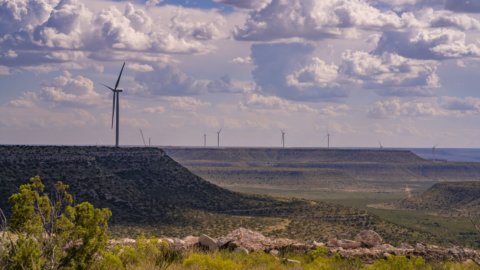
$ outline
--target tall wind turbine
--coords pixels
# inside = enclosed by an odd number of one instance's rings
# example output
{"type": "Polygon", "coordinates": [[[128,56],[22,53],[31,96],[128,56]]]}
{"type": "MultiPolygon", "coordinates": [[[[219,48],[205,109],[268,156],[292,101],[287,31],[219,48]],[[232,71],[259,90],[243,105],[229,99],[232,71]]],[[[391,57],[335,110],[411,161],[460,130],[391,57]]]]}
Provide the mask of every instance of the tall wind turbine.
{"type": "Polygon", "coordinates": [[[119,94],[124,91],[123,90],[118,88],[123,71],[125,66],[125,61],[123,64],[119,75],[114,88],[108,86],[104,84],[102,84],[113,92],[113,97],[112,118],[112,123],[111,127],[113,130],[114,120],[115,118],[116,120],[116,137],[115,146],[119,148],[119,110],[120,112],[119,94]]]}
{"type": "Polygon", "coordinates": [[[204,148],[206,148],[206,146],[207,134],[204,134],[204,148]]]}
{"type": "Polygon", "coordinates": [[[380,149],[381,151],[383,148],[383,146],[381,141],[378,141],[380,149]]]}
{"type": "Polygon", "coordinates": [[[217,146],[219,149],[220,145],[220,136],[222,129],[221,127],[221,129],[217,131],[217,146]]]}
{"type": "Polygon", "coordinates": [[[285,148],[285,134],[286,134],[283,130],[279,130],[281,131],[281,137],[282,147],[285,148]]]}

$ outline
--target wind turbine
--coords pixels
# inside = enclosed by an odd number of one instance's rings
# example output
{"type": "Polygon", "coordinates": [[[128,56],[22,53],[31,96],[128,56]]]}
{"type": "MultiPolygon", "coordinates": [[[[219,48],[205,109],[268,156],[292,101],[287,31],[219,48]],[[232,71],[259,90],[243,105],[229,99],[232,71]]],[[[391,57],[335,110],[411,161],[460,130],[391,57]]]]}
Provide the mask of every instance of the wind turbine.
{"type": "Polygon", "coordinates": [[[206,148],[206,146],[207,134],[204,134],[203,138],[204,136],[204,148],[206,148]]]}
{"type": "Polygon", "coordinates": [[[327,140],[327,148],[330,148],[330,137],[331,135],[327,129],[327,136],[326,134],[327,140]]]}
{"type": "Polygon", "coordinates": [[[125,61],[123,64],[119,75],[114,88],[112,88],[104,84],[101,84],[113,92],[113,97],[112,118],[112,123],[111,128],[113,129],[114,122],[115,116],[116,114],[116,137],[115,146],[119,148],[119,110],[120,112],[119,94],[124,91],[123,90],[118,88],[123,71],[125,66],[125,61]]]}
{"type": "Polygon", "coordinates": [[[221,127],[220,130],[217,131],[217,146],[219,149],[220,145],[220,136],[222,129],[221,127]]]}
{"type": "Polygon", "coordinates": [[[140,129],[140,132],[144,146],[146,147],[147,146],[145,140],[144,135],[142,129],[140,129]]]}
{"type": "Polygon", "coordinates": [[[381,141],[378,141],[380,149],[381,151],[383,149],[383,145],[382,145],[381,141]]]}
{"type": "Polygon", "coordinates": [[[285,148],[285,134],[286,134],[283,130],[279,130],[281,131],[281,137],[282,147],[285,148]]]}
{"type": "Polygon", "coordinates": [[[438,145],[439,144],[437,144],[433,146],[432,149],[433,160],[437,159],[435,157],[435,152],[438,145]]]}

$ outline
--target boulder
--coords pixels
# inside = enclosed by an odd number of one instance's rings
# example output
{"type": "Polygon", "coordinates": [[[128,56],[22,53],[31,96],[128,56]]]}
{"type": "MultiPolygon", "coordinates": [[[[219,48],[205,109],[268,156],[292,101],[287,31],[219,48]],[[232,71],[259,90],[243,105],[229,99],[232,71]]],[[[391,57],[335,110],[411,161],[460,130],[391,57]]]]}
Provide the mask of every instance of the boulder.
{"type": "Polygon", "coordinates": [[[219,246],[217,240],[208,236],[208,235],[203,234],[199,237],[198,242],[201,245],[199,246],[205,247],[212,251],[218,250],[219,246]]]}
{"type": "Polygon", "coordinates": [[[342,248],[345,249],[356,249],[362,247],[362,243],[356,241],[348,240],[338,240],[337,242],[337,246],[342,248]]]}
{"type": "Polygon", "coordinates": [[[234,252],[240,253],[249,254],[249,252],[246,248],[240,247],[236,247],[238,248],[235,248],[234,252]]]}
{"type": "Polygon", "coordinates": [[[191,248],[197,246],[199,243],[199,237],[193,236],[188,236],[182,239],[184,243],[185,248],[191,248]]]}
{"type": "Polygon", "coordinates": [[[185,243],[182,239],[178,238],[172,238],[173,244],[171,244],[171,247],[176,250],[179,250],[186,249],[185,243]]]}
{"type": "Polygon", "coordinates": [[[316,240],[310,240],[306,242],[306,245],[310,246],[311,249],[315,249],[319,247],[324,247],[325,245],[324,243],[315,241],[316,240]]]}
{"type": "Polygon", "coordinates": [[[278,250],[274,249],[273,249],[269,251],[269,255],[270,254],[274,256],[278,256],[280,253],[278,250]]]}
{"type": "Polygon", "coordinates": [[[328,240],[327,245],[329,247],[338,247],[338,239],[334,238],[332,238],[328,240]]]}
{"type": "Polygon", "coordinates": [[[414,248],[413,246],[407,243],[402,243],[397,247],[400,249],[413,250],[414,248]]]}
{"type": "Polygon", "coordinates": [[[354,249],[362,247],[362,243],[356,241],[348,240],[339,240],[335,238],[334,239],[330,239],[327,244],[329,247],[345,249],[354,249]]]}
{"type": "Polygon", "coordinates": [[[414,248],[414,252],[418,255],[421,255],[426,253],[427,248],[424,244],[418,243],[417,243],[414,248]]]}
{"type": "Polygon", "coordinates": [[[250,230],[244,228],[240,228],[233,231],[227,235],[219,239],[218,244],[220,248],[227,248],[233,250],[238,247],[242,247],[250,251],[263,251],[272,249],[273,241],[260,233],[250,230]]]}
{"type": "Polygon", "coordinates": [[[371,248],[382,244],[383,243],[383,239],[379,234],[372,230],[364,230],[357,234],[355,238],[355,241],[359,242],[365,247],[371,248]]]}

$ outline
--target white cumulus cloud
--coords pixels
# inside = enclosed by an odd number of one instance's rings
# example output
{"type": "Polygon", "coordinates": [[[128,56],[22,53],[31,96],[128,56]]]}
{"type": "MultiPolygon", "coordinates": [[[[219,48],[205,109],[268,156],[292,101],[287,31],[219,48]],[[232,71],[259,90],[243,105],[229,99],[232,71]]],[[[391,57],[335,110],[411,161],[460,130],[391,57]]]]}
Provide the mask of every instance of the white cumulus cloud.
{"type": "Polygon", "coordinates": [[[436,72],[438,64],[433,61],[425,61],[409,59],[396,54],[389,53],[385,53],[381,55],[373,55],[366,52],[358,51],[348,51],[343,54],[341,70],[342,74],[344,74],[355,83],[361,85],[366,88],[372,88],[376,89],[377,93],[384,95],[407,96],[423,96],[433,94],[433,90],[440,87],[439,78],[436,72]]]}

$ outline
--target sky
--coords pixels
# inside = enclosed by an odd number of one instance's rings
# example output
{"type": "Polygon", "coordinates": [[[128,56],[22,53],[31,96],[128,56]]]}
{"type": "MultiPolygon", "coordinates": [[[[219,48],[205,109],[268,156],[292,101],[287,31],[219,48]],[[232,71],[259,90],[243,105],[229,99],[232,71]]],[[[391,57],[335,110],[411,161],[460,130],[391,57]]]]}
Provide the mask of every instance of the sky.
{"type": "Polygon", "coordinates": [[[120,145],[143,145],[140,128],[155,146],[203,146],[203,137],[207,133],[207,146],[217,146],[217,131],[221,128],[221,146],[280,147],[282,130],[286,131],[286,147],[326,147],[326,133],[330,134],[332,147],[436,147],[480,148],[480,1],[468,0],[165,0],[0,0],[0,144],[113,145],[116,133],[111,127],[112,93],[101,84],[114,85],[122,64],[127,62],[119,87],[125,90],[120,97],[120,145]]]}

